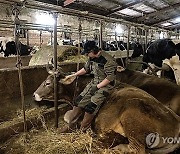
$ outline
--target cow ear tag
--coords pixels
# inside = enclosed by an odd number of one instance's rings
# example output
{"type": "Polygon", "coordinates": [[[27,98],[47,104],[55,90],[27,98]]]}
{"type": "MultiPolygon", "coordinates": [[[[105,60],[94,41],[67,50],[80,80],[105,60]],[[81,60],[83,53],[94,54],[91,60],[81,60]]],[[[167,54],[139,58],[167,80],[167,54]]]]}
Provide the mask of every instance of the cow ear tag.
{"type": "Polygon", "coordinates": [[[68,77],[66,77],[60,80],[60,84],[61,83],[65,85],[71,84],[76,78],[76,76],[72,76],[70,77],[66,78],[68,77]]]}

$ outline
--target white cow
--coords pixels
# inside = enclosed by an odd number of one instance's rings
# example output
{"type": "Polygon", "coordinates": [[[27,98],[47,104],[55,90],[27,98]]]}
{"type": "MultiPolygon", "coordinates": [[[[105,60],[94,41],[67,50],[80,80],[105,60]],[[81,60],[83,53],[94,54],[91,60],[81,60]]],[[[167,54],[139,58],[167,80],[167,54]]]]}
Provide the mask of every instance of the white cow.
{"type": "Polygon", "coordinates": [[[167,59],[163,60],[163,64],[165,64],[169,66],[169,68],[170,66],[173,71],[175,76],[176,82],[179,86],[180,84],[180,62],[179,57],[176,53],[176,55],[169,59],[167,59]]]}

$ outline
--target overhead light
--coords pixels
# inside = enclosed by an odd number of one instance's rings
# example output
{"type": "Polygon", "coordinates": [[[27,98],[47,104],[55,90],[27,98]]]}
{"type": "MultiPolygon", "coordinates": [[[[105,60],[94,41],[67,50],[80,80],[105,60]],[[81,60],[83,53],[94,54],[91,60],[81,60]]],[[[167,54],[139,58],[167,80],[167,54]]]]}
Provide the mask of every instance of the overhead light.
{"type": "Polygon", "coordinates": [[[117,25],[115,29],[115,31],[118,35],[119,34],[123,33],[123,30],[121,26],[119,25],[117,25]]]}
{"type": "Polygon", "coordinates": [[[168,26],[173,25],[171,23],[167,22],[160,25],[164,26],[168,26]]]}
{"type": "Polygon", "coordinates": [[[51,16],[53,15],[43,13],[41,14],[37,14],[36,17],[36,22],[37,24],[50,25],[54,25],[55,22],[53,17],[51,16]]]}
{"type": "Polygon", "coordinates": [[[178,17],[174,20],[177,22],[180,22],[180,17],[178,17]]]}

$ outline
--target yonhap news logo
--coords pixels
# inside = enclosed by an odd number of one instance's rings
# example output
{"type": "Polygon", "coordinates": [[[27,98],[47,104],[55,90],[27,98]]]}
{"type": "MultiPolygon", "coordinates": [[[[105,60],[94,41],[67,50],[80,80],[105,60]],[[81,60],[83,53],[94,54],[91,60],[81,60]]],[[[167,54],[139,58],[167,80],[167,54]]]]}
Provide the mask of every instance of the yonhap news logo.
{"type": "Polygon", "coordinates": [[[146,139],[146,143],[148,147],[148,148],[152,148],[156,147],[159,143],[160,142],[160,138],[158,133],[149,133],[151,134],[147,135],[146,139]]]}
{"type": "Polygon", "coordinates": [[[146,143],[148,147],[149,148],[153,148],[157,147],[160,142],[164,143],[173,144],[179,144],[180,142],[180,137],[160,137],[160,136],[157,132],[155,133],[151,133],[146,136],[146,143]]]}

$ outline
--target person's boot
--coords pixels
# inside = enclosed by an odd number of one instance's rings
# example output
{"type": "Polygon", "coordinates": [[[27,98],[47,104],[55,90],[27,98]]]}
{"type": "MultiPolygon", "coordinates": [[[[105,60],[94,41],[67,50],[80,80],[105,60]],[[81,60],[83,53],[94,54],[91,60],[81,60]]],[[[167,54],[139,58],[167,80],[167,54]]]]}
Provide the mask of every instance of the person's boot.
{"type": "Polygon", "coordinates": [[[84,117],[81,123],[80,129],[84,132],[91,126],[91,122],[93,121],[95,115],[85,112],[84,117]]]}
{"type": "Polygon", "coordinates": [[[62,128],[61,128],[57,131],[60,133],[66,133],[71,132],[76,125],[78,120],[82,114],[83,112],[81,108],[79,107],[74,106],[72,111],[71,111],[67,114],[69,115],[65,117],[67,118],[68,116],[68,120],[65,120],[69,123],[67,125],[62,128]]]}

